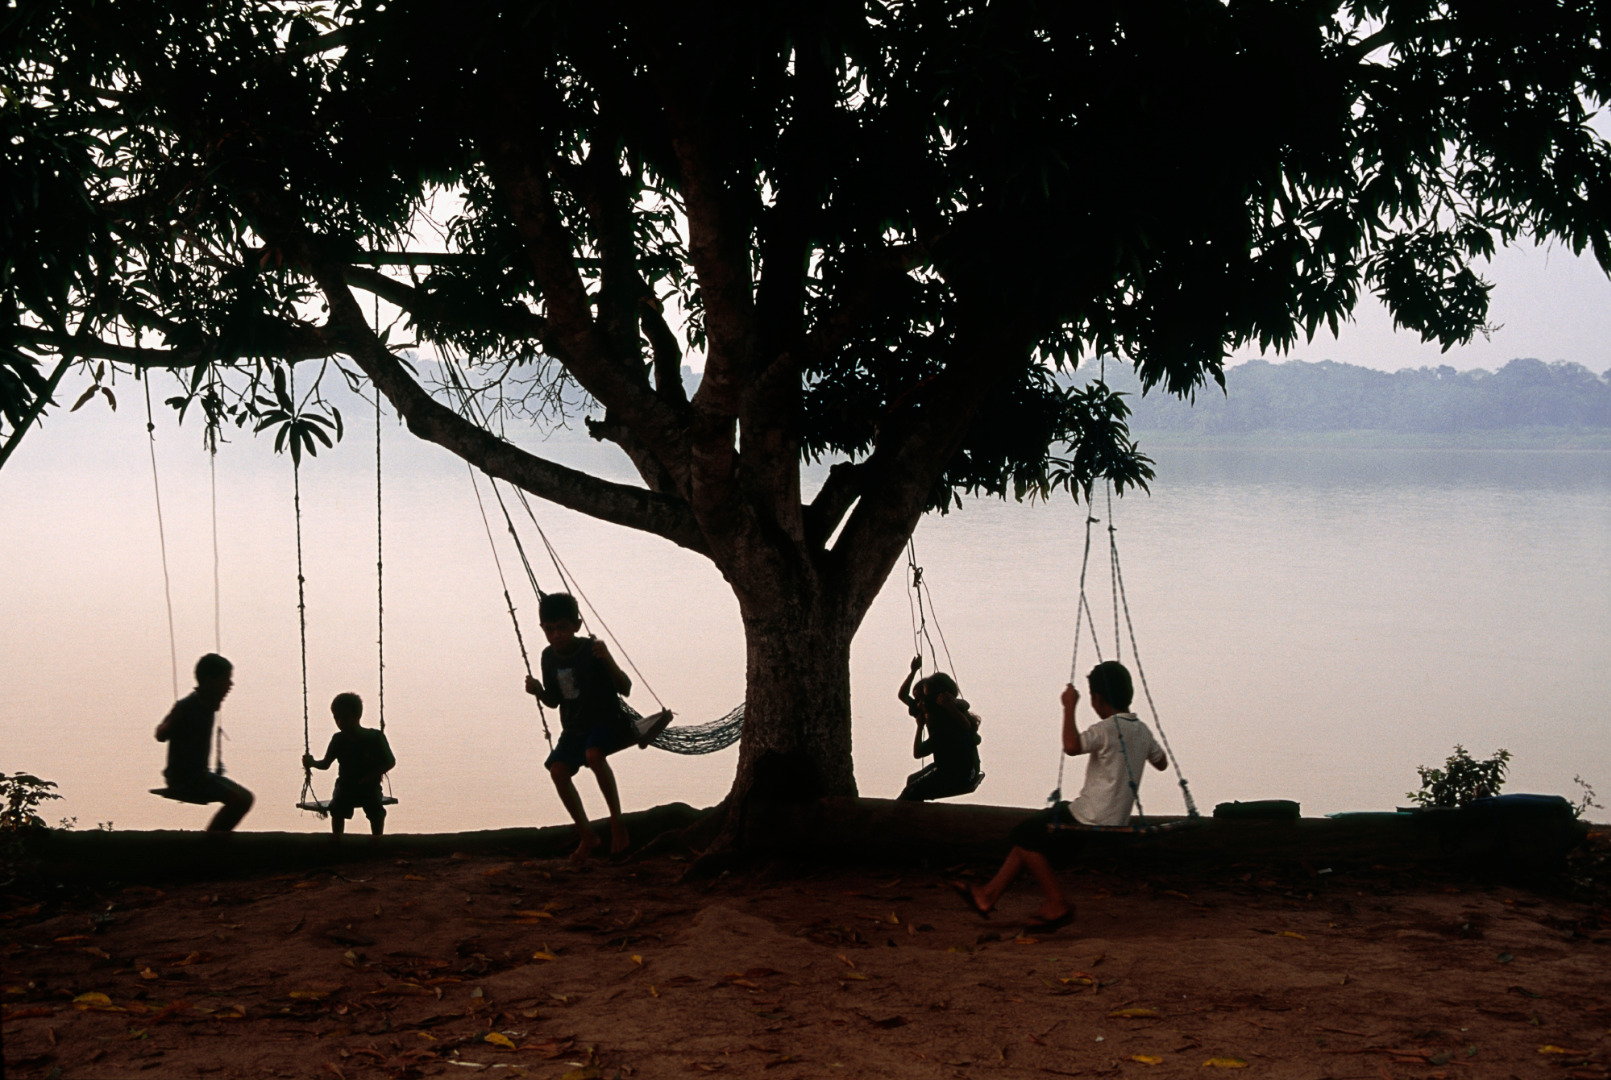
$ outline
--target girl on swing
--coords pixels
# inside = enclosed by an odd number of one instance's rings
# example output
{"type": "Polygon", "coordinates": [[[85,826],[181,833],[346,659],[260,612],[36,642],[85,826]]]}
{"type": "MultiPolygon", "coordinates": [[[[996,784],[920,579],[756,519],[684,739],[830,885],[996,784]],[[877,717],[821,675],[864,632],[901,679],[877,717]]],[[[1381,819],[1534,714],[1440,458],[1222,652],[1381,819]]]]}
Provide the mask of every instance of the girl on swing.
{"type": "Polygon", "coordinates": [[[898,691],[898,696],[916,722],[913,750],[914,759],[933,755],[933,762],[909,776],[906,786],[898,797],[898,801],[924,801],[971,793],[977,788],[981,778],[979,753],[979,720],[960,697],[957,685],[949,674],[937,673],[914,683],[914,679],[922,664],[922,656],[913,657],[910,670],[898,691]]]}

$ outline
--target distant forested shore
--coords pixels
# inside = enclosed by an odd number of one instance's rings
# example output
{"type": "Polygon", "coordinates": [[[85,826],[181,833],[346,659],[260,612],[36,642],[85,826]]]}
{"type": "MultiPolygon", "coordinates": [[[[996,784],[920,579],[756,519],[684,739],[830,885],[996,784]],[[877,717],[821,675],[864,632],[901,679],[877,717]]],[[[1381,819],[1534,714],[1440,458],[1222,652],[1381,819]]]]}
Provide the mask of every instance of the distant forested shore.
{"type": "MultiPolygon", "coordinates": [[[[1514,445],[1611,446],[1611,370],[1599,376],[1578,363],[1514,359],[1495,372],[1426,367],[1388,372],[1332,361],[1272,363],[1257,359],[1226,370],[1226,392],[1210,384],[1190,403],[1155,390],[1143,396],[1135,372],[1125,364],[1108,365],[1108,384],[1129,394],[1133,431],[1142,438],[1160,436],[1168,443],[1203,435],[1217,442],[1269,441],[1326,444],[1379,442],[1383,436],[1396,436],[1416,445],[1514,445]]],[[[1098,364],[1081,369],[1073,381],[1083,383],[1097,378],[1098,364]]]]}

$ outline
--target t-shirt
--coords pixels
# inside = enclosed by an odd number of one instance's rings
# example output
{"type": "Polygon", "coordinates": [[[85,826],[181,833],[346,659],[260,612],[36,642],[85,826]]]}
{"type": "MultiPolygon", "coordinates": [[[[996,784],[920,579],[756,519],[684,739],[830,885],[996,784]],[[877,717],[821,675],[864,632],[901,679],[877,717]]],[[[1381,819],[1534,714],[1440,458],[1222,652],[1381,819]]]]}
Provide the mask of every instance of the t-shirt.
{"type": "Polygon", "coordinates": [[[926,709],[928,737],[922,745],[922,750],[933,755],[937,767],[948,772],[973,772],[979,766],[978,740],[971,723],[959,710],[953,707],[934,706],[926,709]]]}
{"type": "Polygon", "coordinates": [[[563,653],[554,646],[547,646],[541,655],[542,680],[545,689],[558,696],[562,730],[584,735],[598,725],[618,725],[625,722],[620,700],[609,666],[592,653],[594,638],[576,637],[563,653]]]}
{"type": "Polygon", "coordinates": [[[378,775],[395,767],[395,760],[384,733],[377,729],[356,727],[349,730],[338,730],[332,737],[325,755],[326,759],[335,759],[339,764],[338,779],[351,782],[361,777],[378,779],[378,775]]]}
{"type": "Polygon", "coordinates": [[[1089,755],[1085,780],[1079,796],[1069,806],[1077,822],[1095,826],[1127,825],[1135,800],[1135,789],[1139,788],[1148,761],[1167,765],[1167,758],[1148,727],[1131,713],[1115,713],[1080,733],[1081,749],[1089,755]]]}
{"type": "Polygon", "coordinates": [[[208,757],[215,717],[218,705],[202,697],[199,689],[176,702],[164,722],[168,727],[165,740],[168,744],[167,766],[164,771],[164,778],[170,786],[180,786],[200,780],[208,773],[208,757]]]}

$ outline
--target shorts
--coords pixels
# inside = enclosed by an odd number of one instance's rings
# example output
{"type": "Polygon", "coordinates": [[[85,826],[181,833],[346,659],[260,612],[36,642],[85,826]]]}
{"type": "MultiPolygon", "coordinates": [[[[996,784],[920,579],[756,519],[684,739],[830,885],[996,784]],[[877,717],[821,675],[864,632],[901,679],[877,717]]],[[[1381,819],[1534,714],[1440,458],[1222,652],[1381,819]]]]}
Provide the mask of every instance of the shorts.
{"type": "Polygon", "coordinates": [[[1055,856],[1061,859],[1070,859],[1078,855],[1082,845],[1083,835],[1077,831],[1052,831],[1049,827],[1055,824],[1076,824],[1067,802],[1060,802],[1055,805],[1030,816],[1012,830],[1010,840],[1014,846],[1050,857],[1055,856]]]}
{"type": "Polygon", "coordinates": [[[245,801],[249,803],[252,799],[251,793],[241,785],[217,773],[205,772],[197,776],[178,781],[168,780],[167,787],[172,796],[180,801],[196,804],[235,802],[245,801]]]}
{"type": "Polygon", "coordinates": [[[334,817],[345,821],[352,817],[355,808],[362,808],[370,822],[382,821],[386,815],[381,786],[378,782],[368,785],[358,785],[346,784],[338,777],[327,810],[334,817]]]}
{"type": "Polygon", "coordinates": [[[630,724],[623,721],[620,725],[598,724],[584,731],[562,730],[559,740],[544,763],[544,769],[551,769],[556,762],[569,766],[573,775],[586,764],[586,751],[597,747],[607,756],[638,742],[630,724]]]}

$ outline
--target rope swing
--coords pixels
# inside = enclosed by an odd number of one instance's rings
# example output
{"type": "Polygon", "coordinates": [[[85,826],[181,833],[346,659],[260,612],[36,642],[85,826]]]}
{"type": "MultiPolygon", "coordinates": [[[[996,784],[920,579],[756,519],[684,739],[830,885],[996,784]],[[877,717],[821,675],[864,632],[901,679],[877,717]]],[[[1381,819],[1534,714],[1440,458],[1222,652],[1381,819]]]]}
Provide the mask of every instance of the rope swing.
{"type": "MultiPolygon", "coordinates": [[[[1128,638],[1133,663],[1156,731],[1177,778],[1187,812],[1187,820],[1199,819],[1200,814],[1158,714],[1140,657],[1122,573],[1113,508],[1113,486],[1110,479],[1105,485],[1109,572],[1112,595],[1114,627],[1114,659],[1121,660],[1124,640],[1128,638]]],[[[1092,643],[1100,663],[1104,659],[1095,618],[1090,606],[1087,590],[1092,541],[1092,527],[1101,522],[1091,512],[1087,501],[1083,550],[1079,578],[1079,590],[1069,682],[1077,684],[1080,677],[1079,653],[1082,627],[1089,622],[1092,643]]],[[[1121,724],[1117,729],[1121,752],[1140,824],[1121,826],[1060,825],[1053,828],[1087,831],[1130,832],[1152,831],[1162,826],[1144,824],[1145,813],[1139,792],[1138,778],[1126,745],[1121,724]]],[[[1059,746],[1057,785],[1047,800],[1054,805],[1062,800],[1062,789],[1067,758],[1059,746]]]]}
{"type": "MultiPolygon", "coordinates": [[[[524,491],[511,483],[509,487],[537,535],[563,591],[574,595],[592,618],[583,617],[583,627],[591,634],[590,622],[596,624],[655,704],[657,711],[646,717],[623,699],[619,705],[640,737],[640,746],[652,746],[675,754],[694,755],[713,753],[733,745],[741,736],[745,706],[741,704],[710,724],[670,727],[673,716],[568,569],[537,517],[524,491]]],[[[533,673],[532,663],[500,557],[475,468],[467,466],[524,670],[529,678],[533,673]]],[[[539,603],[547,593],[542,587],[497,478],[484,473],[529,586],[539,603]]],[[[441,359],[448,376],[448,389],[462,417],[489,431],[488,418],[478,406],[460,366],[446,354],[441,359]]],[[[535,698],[545,740],[552,749],[553,739],[542,702],[535,698]]]]}

